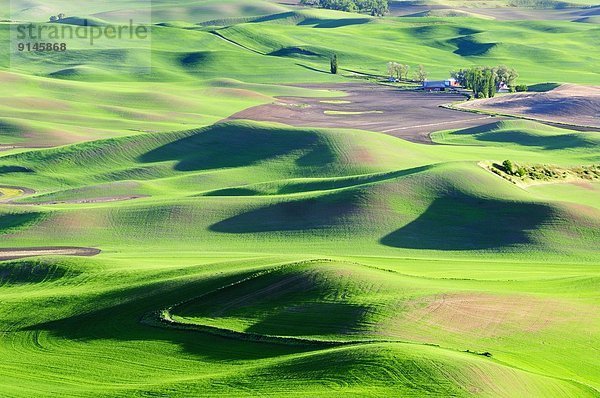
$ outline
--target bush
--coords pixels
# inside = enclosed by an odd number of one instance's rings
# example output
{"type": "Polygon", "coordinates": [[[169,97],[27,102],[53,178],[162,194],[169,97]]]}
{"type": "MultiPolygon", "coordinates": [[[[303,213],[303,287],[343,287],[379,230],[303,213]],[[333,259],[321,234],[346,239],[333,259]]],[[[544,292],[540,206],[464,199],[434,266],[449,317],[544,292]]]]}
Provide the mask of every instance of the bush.
{"type": "Polygon", "coordinates": [[[518,92],[527,92],[528,90],[528,86],[524,84],[520,84],[515,87],[515,90],[518,92]]]}

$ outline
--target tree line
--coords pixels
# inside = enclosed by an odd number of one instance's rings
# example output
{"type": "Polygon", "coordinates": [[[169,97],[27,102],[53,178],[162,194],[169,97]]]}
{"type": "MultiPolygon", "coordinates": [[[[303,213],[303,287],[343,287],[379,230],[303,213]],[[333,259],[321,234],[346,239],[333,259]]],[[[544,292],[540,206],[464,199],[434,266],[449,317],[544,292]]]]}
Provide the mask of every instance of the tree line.
{"type": "Polygon", "coordinates": [[[349,12],[367,13],[373,16],[384,16],[389,10],[388,0],[300,0],[302,5],[349,12]]]}
{"type": "Polygon", "coordinates": [[[519,76],[516,70],[503,65],[492,67],[474,67],[467,69],[462,69],[451,72],[451,76],[462,86],[473,91],[475,98],[490,98],[495,96],[496,92],[500,89],[502,84],[505,84],[511,92],[516,90],[521,92],[522,86],[516,86],[516,81],[519,76]]]}

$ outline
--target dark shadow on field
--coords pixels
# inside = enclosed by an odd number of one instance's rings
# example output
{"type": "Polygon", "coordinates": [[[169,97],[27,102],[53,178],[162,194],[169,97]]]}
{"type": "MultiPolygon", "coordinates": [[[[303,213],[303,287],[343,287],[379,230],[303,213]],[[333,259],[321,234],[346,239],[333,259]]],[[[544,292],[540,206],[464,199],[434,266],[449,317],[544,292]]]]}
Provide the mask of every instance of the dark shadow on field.
{"type": "Polygon", "coordinates": [[[529,234],[554,219],[554,213],[551,207],[537,204],[477,198],[461,194],[436,199],[425,212],[414,221],[382,238],[380,242],[385,245],[400,248],[440,250],[471,250],[496,249],[515,245],[533,243],[529,234]]]}
{"type": "Polygon", "coordinates": [[[267,54],[271,56],[288,57],[295,57],[299,56],[308,57],[321,57],[321,55],[312,51],[304,49],[297,47],[285,47],[267,54]]]}
{"type": "Polygon", "coordinates": [[[297,151],[308,151],[318,154],[330,154],[326,156],[313,156],[313,160],[302,162],[299,166],[323,166],[333,160],[331,152],[326,142],[320,138],[317,133],[305,130],[299,131],[284,128],[278,129],[272,129],[240,124],[221,123],[198,131],[189,136],[180,139],[155,149],[141,156],[140,160],[147,163],[169,161],[178,161],[175,169],[181,171],[195,171],[200,170],[247,166],[288,154],[297,151]]]}
{"type": "Polygon", "coordinates": [[[214,360],[247,360],[267,358],[315,350],[317,347],[283,345],[255,342],[223,337],[199,331],[179,330],[161,326],[150,326],[140,322],[143,316],[147,314],[218,288],[249,276],[250,272],[240,274],[199,279],[192,276],[186,280],[150,283],[144,286],[127,289],[121,289],[96,297],[88,297],[88,301],[80,308],[81,314],[41,323],[22,328],[30,331],[45,330],[61,338],[83,342],[98,339],[120,341],[164,341],[181,346],[186,352],[199,357],[214,360]]]}
{"type": "Polygon", "coordinates": [[[16,213],[0,214],[0,235],[7,233],[13,232],[13,231],[25,228],[43,220],[47,216],[43,213],[37,212],[32,212],[28,213],[16,213]]]}
{"type": "Polygon", "coordinates": [[[367,193],[362,190],[356,190],[304,199],[277,203],[231,217],[210,226],[209,230],[216,232],[237,234],[285,231],[297,231],[323,229],[339,226],[349,217],[361,211],[367,193]]]}
{"type": "Polygon", "coordinates": [[[542,101],[533,101],[528,107],[528,112],[533,114],[548,115],[566,116],[583,113],[597,116],[600,115],[600,101],[595,100],[590,97],[578,96],[580,97],[575,96],[567,98],[554,98],[548,96],[542,101]]]}
{"type": "Polygon", "coordinates": [[[333,19],[329,20],[311,19],[307,19],[299,23],[298,25],[311,25],[315,28],[323,28],[327,29],[336,28],[354,25],[360,25],[372,22],[374,19],[364,18],[348,18],[346,19],[333,19]]]}
{"type": "MultiPolygon", "coordinates": [[[[592,138],[586,139],[585,135],[578,133],[568,133],[556,135],[541,135],[531,134],[518,129],[504,129],[497,131],[493,130],[497,128],[501,128],[501,123],[492,123],[487,125],[464,129],[452,132],[452,135],[458,136],[463,135],[471,135],[475,140],[485,142],[511,143],[524,146],[539,147],[548,150],[557,150],[573,148],[596,148],[599,143],[592,138]]],[[[545,127],[540,124],[540,128],[545,127]]]]}
{"type": "Polygon", "coordinates": [[[504,130],[504,131],[481,135],[477,137],[477,140],[490,142],[511,143],[526,146],[540,147],[546,150],[557,150],[573,148],[592,148],[597,147],[598,143],[591,140],[587,140],[580,134],[569,134],[553,136],[540,136],[529,134],[516,130],[504,130]]]}
{"type": "Polygon", "coordinates": [[[192,68],[193,67],[199,67],[203,65],[210,56],[210,53],[206,52],[198,51],[200,52],[194,52],[185,54],[181,56],[180,60],[180,64],[184,67],[192,68]]]}
{"type": "Polygon", "coordinates": [[[454,36],[467,36],[477,34],[483,31],[470,28],[449,26],[441,24],[434,24],[428,25],[415,27],[410,29],[412,35],[422,38],[437,38],[444,35],[442,33],[450,34],[454,36]]]}
{"type": "Polygon", "coordinates": [[[251,23],[259,23],[277,21],[295,17],[296,15],[297,14],[292,11],[286,11],[288,12],[284,12],[266,15],[267,16],[262,16],[252,19],[251,23]]]}
{"type": "MultiPolygon", "coordinates": [[[[372,174],[368,175],[354,176],[343,178],[324,179],[315,181],[305,181],[297,182],[287,181],[276,190],[275,194],[282,195],[297,193],[303,193],[318,191],[325,191],[353,187],[365,184],[369,184],[381,182],[425,171],[433,167],[429,165],[385,173],[372,174]]],[[[269,195],[269,193],[262,191],[260,184],[255,186],[232,187],[228,188],[215,190],[202,194],[204,196],[246,196],[269,195]]]]}
{"type": "Polygon", "coordinates": [[[296,65],[301,67],[312,71],[326,74],[330,74],[330,72],[326,70],[323,70],[312,67],[307,65],[296,63],[296,65]]]}
{"type": "Polygon", "coordinates": [[[558,87],[562,84],[549,82],[547,83],[541,83],[530,85],[528,87],[528,92],[547,92],[552,90],[558,87]]]}
{"type": "Polygon", "coordinates": [[[0,166],[0,174],[17,173],[33,173],[33,170],[29,168],[20,166],[8,165],[2,165],[4,166],[0,166]]]}
{"type": "Polygon", "coordinates": [[[38,260],[21,260],[0,262],[0,286],[5,285],[14,285],[35,284],[43,282],[55,281],[67,276],[76,276],[78,273],[61,264],[59,260],[49,259],[40,259],[38,260]]]}
{"type": "Polygon", "coordinates": [[[496,43],[482,43],[478,42],[471,37],[467,36],[450,40],[449,42],[457,47],[454,53],[461,56],[478,56],[485,55],[489,51],[496,46],[496,43]]]}
{"type": "Polygon", "coordinates": [[[342,335],[357,332],[358,327],[363,321],[369,310],[367,307],[353,304],[337,302],[306,302],[275,309],[272,313],[264,315],[262,319],[245,330],[249,333],[272,335],[297,336],[326,335],[342,335]],[[324,314],[328,314],[325,318],[324,314]]]}
{"type": "Polygon", "coordinates": [[[251,325],[244,331],[253,334],[279,336],[296,336],[335,335],[357,333],[365,323],[365,317],[370,311],[370,307],[347,302],[343,293],[346,286],[338,283],[338,279],[316,267],[308,265],[278,270],[211,293],[173,309],[173,314],[189,318],[208,317],[215,319],[224,318],[229,319],[233,318],[250,320],[251,325]],[[339,297],[333,302],[330,297],[339,297]]]}

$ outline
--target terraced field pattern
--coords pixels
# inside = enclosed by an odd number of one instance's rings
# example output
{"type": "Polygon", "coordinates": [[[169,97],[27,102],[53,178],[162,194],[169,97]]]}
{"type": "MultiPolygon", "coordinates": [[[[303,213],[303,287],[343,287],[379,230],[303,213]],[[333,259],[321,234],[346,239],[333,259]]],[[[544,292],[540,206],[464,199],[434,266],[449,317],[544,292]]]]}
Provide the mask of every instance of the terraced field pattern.
{"type": "Polygon", "coordinates": [[[45,26],[48,15],[65,10],[75,27],[86,17],[98,25],[117,22],[150,6],[137,1],[105,1],[89,4],[13,0],[11,12],[0,10],[0,218],[0,397],[236,397],[275,396],[326,397],[600,397],[600,179],[584,172],[516,183],[491,170],[509,160],[517,166],[591,170],[600,163],[600,130],[592,123],[598,116],[594,94],[600,84],[600,26],[593,20],[597,7],[587,1],[558,5],[548,1],[535,19],[537,3],[478,5],[448,1],[411,13],[392,1],[391,14],[382,18],[301,6],[298,1],[203,0],[153,1],[151,15],[151,72],[135,71],[146,55],[134,46],[91,47],[82,42],[64,52],[29,54],[11,63],[11,28],[22,20],[45,26]],[[509,65],[520,71],[519,83],[559,90],[535,98],[535,112],[519,102],[519,113],[502,107],[516,97],[501,97],[482,108],[472,101],[469,112],[441,107],[465,100],[461,95],[415,92],[406,87],[383,84],[389,60],[425,66],[431,79],[445,79],[451,70],[478,65],[509,65]],[[543,102],[577,93],[557,119],[535,120],[522,115],[544,116],[543,102]],[[339,74],[329,74],[331,55],[339,57],[339,74]]]}

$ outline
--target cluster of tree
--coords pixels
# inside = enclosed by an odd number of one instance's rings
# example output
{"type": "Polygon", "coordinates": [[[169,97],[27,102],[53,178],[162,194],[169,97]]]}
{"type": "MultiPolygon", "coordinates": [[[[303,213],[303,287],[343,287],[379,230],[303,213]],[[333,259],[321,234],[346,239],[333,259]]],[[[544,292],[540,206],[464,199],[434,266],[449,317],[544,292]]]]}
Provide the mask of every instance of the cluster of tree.
{"type": "Polygon", "coordinates": [[[368,13],[374,16],[384,16],[389,10],[388,0],[301,0],[301,4],[314,7],[318,7],[349,12],[355,12],[368,13]]]}
{"type": "MultiPolygon", "coordinates": [[[[387,71],[390,78],[395,78],[398,80],[409,80],[409,72],[411,68],[410,65],[407,65],[395,62],[389,62],[387,65],[387,71]]],[[[414,74],[414,80],[421,82],[425,81],[428,75],[423,65],[419,65],[414,74]]]]}
{"type": "Polygon", "coordinates": [[[519,76],[515,69],[502,65],[495,67],[475,67],[468,69],[461,69],[457,71],[452,71],[451,76],[462,86],[473,91],[475,98],[490,98],[495,96],[496,92],[500,89],[501,85],[506,85],[510,91],[514,91],[516,81],[519,76]]]}
{"type": "Polygon", "coordinates": [[[63,19],[67,17],[66,16],[64,13],[59,13],[58,15],[54,16],[54,15],[49,18],[49,21],[52,22],[58,21],[63,19]]]}
{"type": "Polygon", "coordinates": [[[410,65],[401,64],[396,62],[388,62],[387,67],[388,75],[392,78],[397,78],[395,79],[401,80],[403,79],[408,80],[408,74],[410,70],[410,65]]]}

